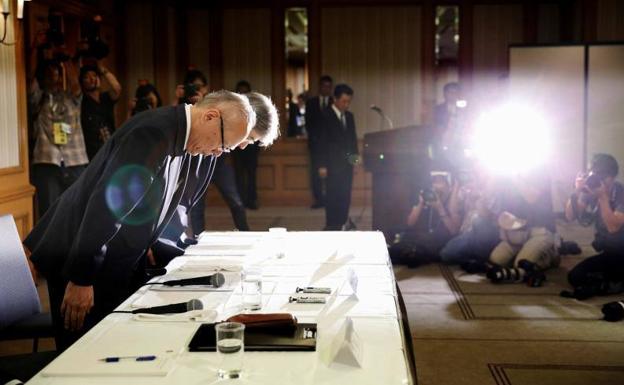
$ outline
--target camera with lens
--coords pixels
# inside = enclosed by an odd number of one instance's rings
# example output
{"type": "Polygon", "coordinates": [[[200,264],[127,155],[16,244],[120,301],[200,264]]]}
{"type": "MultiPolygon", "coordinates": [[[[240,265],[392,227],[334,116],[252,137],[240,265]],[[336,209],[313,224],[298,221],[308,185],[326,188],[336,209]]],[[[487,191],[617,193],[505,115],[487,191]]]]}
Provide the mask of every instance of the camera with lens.
{"type": "Polygon", "coordinates": [[[184,94],[183,99],[188,102],[191,98],[196,96],[199,91],[200,87],[198,84],[190,83],[184,85],[184,94]]]}
{"type": "Polygon", "coordinates": [[[595,190],[601,186],[602,178],[598,174],[591,172],[587,175],[587,176],[584,181],[586,187],[591,190],[595,190]]]}
{"type": "Polygon", "coordinates": [[[133,108],[134,113],[136,113],[152,109],[152,106],[149,98],[147,97],[137,98],[136,103],[134,109],[133,108]]]}
{"type": "Polygon", "coordinates": [[[37,47],[43,60],[58,63],[68,61],[70,58],[65,49],[65,37],[63,31],[63,13],[51,8],[48,15],[48,29],[44,31],[45,39],[37,47]]]}
{"type": "Polygon", "coordinates": [[[82,42],[82,46],[77,55],[84,58],[93,58],[99,60],[107,57],[109,53],[109,47],[101,38],[100,30],[101,16],[97,15],[93,18],[85,21],[81,24],[81,29],[83,37],[82,42]]]}
{"type": "Polygon", "coordinates": [[[436,202],[438,198],[437,199],[437,194],[431,189],[424,189],[423,191],[422,189],[420,194],[425,204],[430,204],[436,202]]]}

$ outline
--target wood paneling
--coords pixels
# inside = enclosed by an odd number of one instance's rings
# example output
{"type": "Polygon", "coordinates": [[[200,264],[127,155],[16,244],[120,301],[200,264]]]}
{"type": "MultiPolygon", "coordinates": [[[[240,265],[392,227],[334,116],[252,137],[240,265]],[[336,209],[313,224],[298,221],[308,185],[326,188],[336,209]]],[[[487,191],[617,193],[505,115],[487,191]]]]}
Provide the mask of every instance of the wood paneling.
{"type": "Polygon", "coordinates": [[[7,84],[0,89],[2,103],[6,106],[13,104],[11,115],[16,119],[9,125],[6,121],[0,124],[0,131],[8,133],[18,141],[11,143],[17,152],[18,166],[12,167],[0,168],[0,215],[12,214],[18,222],[18,229],[22,238],[29,232],[32,227],[33,211],[32,200],[34,188],[29,184],[27,138],[27,127],[26,108],[27,104],[26,91],[25,61],[24,56],[25,49],[24,44],[23,22],[16,19],[14,11],[11,15],[12,21],[9,25],[9,40],[17,43],[13,46],[1,46],[0,53],[3,63],[7,64],[9,60],[13,60],[12,76],[14,84],[7,84]]]}
{"type": "Polygon", "coordinates": [[[537,43],[556,43],[560,41],[560,33],[561,29],[560,24],[560,17],[559,6],[556,4],[539,4],[538,9],[537,28],[537,43]]]}
{"type": "Polygon", "coordinates": [[[597,0],[597,39],[600,41],[624,41],[624,1],[620,0],[597,0]]]}
{"type": "MultiPolygon", "coordinates": [[[[306,141],[301,140],[282,140],[266,150],[260,152],[257,176],[258,199],[261,206],[295,206],[308,205],[312,203],[311,193],[308,187],[309,173],[308,153],[306,141]]],[[[363,167],[355,167],[352,197],[352,206],[360,206],[370,204],[371,175],[364,171],[363,167]]],[[[214,187],[210,187],[208,195],[208,201],[210,205],[226,205],[214,187]]]]}
{"type": "MultiPolygon", "coordinates": [[[[188,64],[202,71],[207,75],[210,65],[211,54],[210,49],[210,33],[209,20],[211,20],[209,9],[190,9],[186,10],[186,23],[188,42],[189,62],[188,64]]],[[[212,79],[208,79],[210,85],[212,85],[212,79]]]]}
{"type": "Polygon", "coordinates": [[[272,88],[271,45],[271,10],[267,8],[249,9],[240,9],[227,9],[223,11],[223,58],[224,88],[232,90],[238,81],[243,79],[249,81],[254,90],[271,96],[272,88]]]}
{"type": "Polygon", "coordinates": [[[153,33],[154,29],[153,20],[153,8],[151,3],[135,2],[127,2],[125,10],[126,17],[124,39],[124,55],[123,66],[125,75],[120,75],[120,80],[124,79],[122,86],[123,90],[121,104],[134,97],[139,80],[143,79],[147,79],[150,83],[155,84],[154,62],[154,44],[153,33]]]}
{"type": "Polygon", "coordinates": [[[343,7],[321,8],[321,54],[322,72],[332,76],[335,83],[348,83],[354,90],[354,97],[351,108],[355,116],[358,136],[362,137],[365,133],[378,130],[380,120],[377,114],[369,109],[371,104],[379,105],[393,121],[395,128],[420,123],[422,118],[422,74],[421,47],[422,43],[421,6],[372,7],[343,7]]]}
{"type": "MultiPolygon", "coordinates": [[[[16,97],[18,84],[17,82],[16,61],[16,55],[22,55],[22,53],[15,50],[14,46],[1,44],[0,47],[0,93],[2,102],[0,104],[0,169],[12,169],[18,171],[24,168],[20,161],[20,141],[18,125],[18,102],[16,97]]],[[[4,21],[0,21],[0,28],[4,31],[6,27],[6,32],[5,42],[11,43],[15,41],[14,24],[14,17],[9,17],[5,26],[4,21]]],[[[15,13],[15,3],[11,0],[11,16],[15,13]]]]}
{"type": "Polygon", "coordinates": [[[516,43],[522,43],[524,34],[523,25],[523,8],[521,4],[491,5],[475,5],[473,9],[472,64],[472,90],[471,105],[477,109],[483,108],[489,103],[498,99],[504,91],[505,83],[504,77],[507,75],[509,62],[508,57],[508,45],[516,43]]]}

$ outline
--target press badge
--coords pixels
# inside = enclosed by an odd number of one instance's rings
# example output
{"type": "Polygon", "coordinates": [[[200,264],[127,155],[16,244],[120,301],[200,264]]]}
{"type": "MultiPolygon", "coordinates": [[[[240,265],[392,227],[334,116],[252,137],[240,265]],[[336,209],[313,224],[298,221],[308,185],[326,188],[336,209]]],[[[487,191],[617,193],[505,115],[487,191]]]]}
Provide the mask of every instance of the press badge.
{"type": "Polygon", "coordinates": [[[54,122],[53,125],[54,144],[59,145],[64,145],[68,143],[68,134],[71,134],[72,130],[70,125],[66,123],[60,122],[54,122]]]}

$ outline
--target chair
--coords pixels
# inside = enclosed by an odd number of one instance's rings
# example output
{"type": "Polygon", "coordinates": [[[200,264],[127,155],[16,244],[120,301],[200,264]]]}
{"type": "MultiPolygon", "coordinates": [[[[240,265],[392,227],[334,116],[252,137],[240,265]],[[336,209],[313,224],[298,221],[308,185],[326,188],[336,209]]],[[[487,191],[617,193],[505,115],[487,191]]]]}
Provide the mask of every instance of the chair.
{"type": "Polygon", "coordinates": [[[50,313],[42,313],[38,293],[32,278],[18,233],[12,215],[0,216],[0,262],[0,340],[33,339],[33,351],[38,351],[38,338],[53,336],[52,321],[50,313]]]}

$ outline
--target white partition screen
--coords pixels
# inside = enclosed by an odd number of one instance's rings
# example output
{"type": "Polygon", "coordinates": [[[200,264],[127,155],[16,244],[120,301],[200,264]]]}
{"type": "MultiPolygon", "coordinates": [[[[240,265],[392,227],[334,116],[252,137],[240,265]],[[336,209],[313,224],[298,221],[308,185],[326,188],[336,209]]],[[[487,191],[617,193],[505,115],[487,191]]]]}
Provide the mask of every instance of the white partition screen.
{"type": "Polygon", "coordinates": [[[598,45],[589,47],[588,80],[587,154],[590,159],[593,153],[609,153],[616,157],[621,169],[624,168],[624,44],[620,45],[598,45]]]}
{"type": "MultiPolygon", "coordinates": [[[[584,165],[584,94],[585,90],[584,71],[584,46],[541,47],[510,47],[509,97],[522,103],[527,103],[540,109],[551,129],[552,147],[552,197],[555,211],[562,211],[566,199],[571,190],[575,175],[584,165]]],[[[531,156],[528,148],[526,156],[531,156]]]]}

